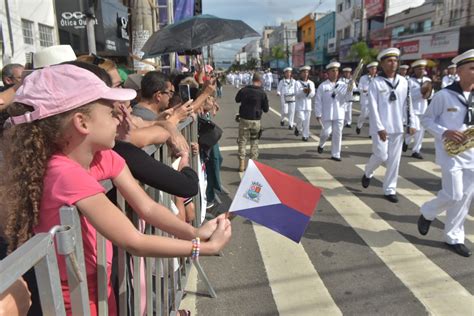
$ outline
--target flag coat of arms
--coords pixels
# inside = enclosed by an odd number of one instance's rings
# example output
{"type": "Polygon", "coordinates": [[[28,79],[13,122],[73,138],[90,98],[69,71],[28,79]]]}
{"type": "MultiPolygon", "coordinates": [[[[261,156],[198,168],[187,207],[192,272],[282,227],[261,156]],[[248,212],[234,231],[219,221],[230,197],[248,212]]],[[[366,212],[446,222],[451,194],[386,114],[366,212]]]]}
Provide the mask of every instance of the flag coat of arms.
{"type": "Polygon", "coordinates": [[[263,164],[249,159],[248,165],[233,201],[228,212],[241,216],[271,229],[287,237],[296,242],[300,241],[313,214],[320,199],[322,190],[306,182],[263,164]]]}

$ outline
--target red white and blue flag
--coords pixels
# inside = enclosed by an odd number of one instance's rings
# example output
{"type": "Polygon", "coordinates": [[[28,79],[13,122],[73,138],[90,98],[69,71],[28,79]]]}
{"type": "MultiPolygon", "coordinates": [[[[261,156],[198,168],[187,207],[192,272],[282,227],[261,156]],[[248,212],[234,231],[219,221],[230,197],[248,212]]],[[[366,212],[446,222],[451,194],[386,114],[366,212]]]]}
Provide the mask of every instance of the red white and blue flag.
{"type": "Polygon", "coordinates": [[[320,199],[322,190],[306,182],[263,164],[249,159],[248,165],[233,201],[228,212],[241,216],[271,229],[283,235],[296,242],[300,241],[313,214],[320,199]]]}

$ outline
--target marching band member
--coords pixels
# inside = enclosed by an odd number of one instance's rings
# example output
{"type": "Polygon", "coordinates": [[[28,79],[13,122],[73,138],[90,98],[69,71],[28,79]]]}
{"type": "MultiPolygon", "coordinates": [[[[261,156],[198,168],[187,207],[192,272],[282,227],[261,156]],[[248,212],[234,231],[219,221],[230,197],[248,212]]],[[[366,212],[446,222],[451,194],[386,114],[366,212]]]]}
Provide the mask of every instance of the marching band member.
{"type": "Polygon", "coordinates": [[[315,94],[315,86],[313,81],[309,80],[309,74],[310,66],[304,66],[300,68],[300,76],[301,80],[296,81],[296,103],[295,107],[296,109],[297,121],[295,129],[295,134],[297,137],[301,131],[302,133],[302,141],[308,141],[309,135],[310,119],[312,107],[312,99],[315,94]]]}
{"type": "Polygon", "coordinates": [[[406,152],[409,145],[412,139],[414,140],[411,157],[418,159],[424,159],[420,153],[420,152],[424,135],[424,129],[420,123],[420,116],[424,114],[428,106],[428,99],[432,93],[432,88],[431,79],[424,75],[427,63],[427,61],[422,59],[414,62],[411,66],[413,70],[413,76],[409,80],[409,87],[411,96],[414,119],[413,125],[416,130],[415,134],[413,136],[408,134],[405,137],[405,141],[403,145],[403,152],[406,152]]]}
{"type": "Polygon", "coordinates": [[[322,126],[321,130],[320,141],[318,148],[318,153],[322,153],[326,141],[332,132],[331,159],[337,161],[341,161],[341,149],[342,133],[348,97],[346,96],[347,84],[340,80],[338,82],[337,80],[339,72],[340,63],[336,62],[332,62],[326,66],[328,75],[328,79],[319,85],[315,97],[315,114],[318,121],[322,126]]]}
{"type": "MultiPolygon", "coordinates": [[[[347,101],[345,107],[346,109],[344,121],[344,126],[349,128],[351,127],[352,119],[352,107],[353,103],[352,100],[352,96],[348,102],[347,101]]],[[[348,67],[342,69],[343,73],[342,77],[338,80],[348,85],[351,80],[352,76],[352,68],[348,67]]],[[[353,83],[354,87],[353,91],[357,89],[355,82],[353,83]]]]}
{"type": "Polygon", "coordinates": [[[295,94],[296,80],[292,78],[292,67],[288,67],[284,69],[284,78],[278,83],[277,93],[280,97],[281,105],[281,118],[280,125],[284,127],[284,122],[285,116],[288,120],[289,124],[289,129],[292,130],[294,126],[295,104],[296,99],[295,94]]]}
{"type": "Polygon", "coordinates": [[[457,253],[468,258],[472,253],[464,244],[464,222],[469,210],[474,193],[474,149],[472,145],[474,141],[474,107],[473,103],[474,85],[474,48],[456,57],[452,60],[457,66],[457,70],[460,80],[437,92],[434,96],[425,114],[421,119],[422,124],[429,132],[435,136],[436,161],[442,168],[442,188],[434,199],[425,203],[421,207],[421,215],[418,221],[418,229],[421,235],[427,235],[431,223],[437,215],[446,210],[446,218],[444,232],[445,242],[457,253]],[[453,153],[449,147],[445,147],[446,141],[457,147],[465,142],[470,142],[471,146],[464,145],[460,150],[453,153]]]}
{"type": "Polygon", "coordinates": [[[441,88],[444,88],[450,85],[456,81],[459,81],[460,79],[456,72],[457,69],[456,64],[450,64],[452,65],[448,66],[448,74],[443,77],[442,79],[442,83],[441,88]]]}
{"type": "MultiPolygon", "coordinates": [[[[398,48],[389,48],[380,52],[377,57],[380,63],[382,70],[381,74],[374,79],[369,88],[368,97],[369,101],[370,123],[370,134],[372,138],[372,154],[365,168],[365,172],[361,181],[364,188],[368,187],[374,172],[384,161],[386,164],[386,171],[383,186],[384,195],[387,200],[393,203],[398,203],[398,198],[396,192],[397,181],[404,133],[403,118],[404,114],[411,102],[407,103],[408,93],[408,82],[404,77],[397,75],[396,71],[398,67],[400,52],[398,48]]],[[[410,133],[415,133],[412,127],[413,121],[413,112],[410,108],[410,133]]]]}
{"type": "Polygon", "coordinates": [[[271,91],[271,89],[273,81],[273,76],[270,69],[267,69],[267,70],[264,75],[264,90],[267,91],[271,91]]]}
{"type": "Polygon", "coordinates": [[[378,62],[372,62],[367,65],[368,74],[362,76],[359,81],[360,101],[361,111],[357,122],[356,133],[359,135],[363,126],[363,125],[369,116],[368,99],[368,90],[370,84],[377,75],[378,62]]]}
{"type": "Polygon", "coordinates": [[[410,69],[409,65],[400,65],[399,68],[399,75],[407,79],[409,79],[408,72],[409,67],[410,69]]]}

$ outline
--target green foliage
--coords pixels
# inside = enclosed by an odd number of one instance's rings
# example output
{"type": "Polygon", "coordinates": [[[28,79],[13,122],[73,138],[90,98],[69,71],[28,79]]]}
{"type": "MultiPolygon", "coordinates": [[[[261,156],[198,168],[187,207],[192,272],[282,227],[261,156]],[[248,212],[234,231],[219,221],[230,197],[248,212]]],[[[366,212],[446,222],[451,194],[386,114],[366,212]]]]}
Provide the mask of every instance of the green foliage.
{"type": "Polygon", "coordinates": [[[286,52],[281,44],[276,46],[272,47],[271,52],[271,59],[280,59],[282,60],[286,58],[286,52]]]}
{"type": "Polygon", "coordinates": [[[375,60],[378,53],[378,50],[373,48],[369,48],[366,42],[362,41],[355,43],[351,46],[351,48],[349,54],[350,58],[354,60],[358,60],[363,59],[365,65],[375,60]]]}

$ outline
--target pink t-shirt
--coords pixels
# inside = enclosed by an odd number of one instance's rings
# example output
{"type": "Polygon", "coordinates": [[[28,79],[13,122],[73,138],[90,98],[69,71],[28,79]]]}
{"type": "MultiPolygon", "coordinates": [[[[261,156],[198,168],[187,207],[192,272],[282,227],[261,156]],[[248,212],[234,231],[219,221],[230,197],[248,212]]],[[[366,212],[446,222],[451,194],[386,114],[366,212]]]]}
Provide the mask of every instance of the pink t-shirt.
{"type": "MultiPolygon", "coordinates": [[[[59,208],[64,205],[73,205],[82,199],[106,192],[99,181],[116,178],[125,167],[125,161],[118,154],[111,150],[105,150],[96,153],[88,171],[79,164],[60,153],[52,155],[48,164],[43,183],[43,195],[41,201],[38,225],[34,229],[34,233],[47,232],[54,226],[60,224],[59,208]]],[[[97,301],[97,261],[96,230],[84,216],[80,216],[81,220],[82,234],[85,262],[91,307],[91,313],[95,314],[95,305],[97,301]]],[[[63,286],[63,293],[67,312],[70,313],[70,300],[67,282],[67,273],[65,260],[62,256],[58,256],[58,263],[60,275],[63,286]]],[[[108,279],[110,283],[110,269],[112,261],[113,251],[112,244],[107,241],[108,279]]],[[[109,282],[109,312],[113,316],[115,309],[114,299],[112,288],[109,282]]]]}

